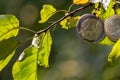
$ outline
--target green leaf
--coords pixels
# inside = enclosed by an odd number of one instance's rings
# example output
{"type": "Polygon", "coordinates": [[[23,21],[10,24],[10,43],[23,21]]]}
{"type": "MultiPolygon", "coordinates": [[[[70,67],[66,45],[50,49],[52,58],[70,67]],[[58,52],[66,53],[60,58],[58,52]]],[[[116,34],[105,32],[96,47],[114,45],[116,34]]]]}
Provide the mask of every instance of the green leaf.
{"type": "Polygon", "coordinates": [[[120,9],[117,9],[117,14],[120,15],[120,9]]]}
{"type": "Polygon", "coordinates": [[[13,66],[12,72],[13,74],[14,80],[37,80],[37,56],[38,48],[33,46],[28,47],[26,50],[25,48],[24,55],[25,53],[23,60],[21,61],[16,61],[16,62],[13,66]]]}
{"type": "Polygon", "coordinates": [[[0,44],[0,71],[6,66],[13,56],[15,52],[15,50],[19,44],[19,42],[14,39],[16,38],[9,38],[9,39],[1,41],[0,44]]]}
{"type": "Polygon", "coordinates": [[[32,43],[35,43],[33,44],[31,46],[24,50],[22,54],[24,54],[24,56],[21,61],[16,61],[13,67],[12,72],[14,79],[15,80],[37,80],[37,65],[39,64],[41,66],[48,67],[49,65],[49,57],[51,49],[52,41],[51,34],[50,36],[50,32],[49,30],[45,33],[40,34],[40,36],[35,37],[35,39],[33,39],[32,43]],[[37,46],[35,45],[39,45],[39,47],[37,46]],[[38,39],[39,37],[39,41],[38,39]],[[33,41],[35,40],[35,42],[33,41]]]}
{"type": "Polygon", "coordinates": [[[17,18],[13,15],[0,15],[0,41],[4,40],[5,39],[9,39],[7,38],[13,37],[17,35],[19,30],[18,28],[19,26],[19,22],[17,18]]]}
{"type": "Polygon", "coordinates": [[[39,52],[38,56],[39,54],[38,58],[39,62],[38,60],[40,66],[49,67],[49,58],[51,49],[52,41],[51,35],[49,29],[47,32],[40,35],[41,39],[40,47],[39,52]]]}
{"type": "Polygon", "coordinates": [[[60,25],[63,27],[61,28],[68,29],[74,27],[76,27],[77,21],[79,20],[80,16],[76,16],[78,17],[69,17],[60,22],[60,25]]]}
{"type": "Polygon", "coordinates": [[[112,49],[112,50],[109,55],[108,57],[108,61],[112,63],[114,61],[120,57],[120,38],[115,44],[112,49]]]}
{"type": "Polygon", "coordinates": [[[104,7],[106,11],[107,9],[107,8],[110,2],[110,0],[90,0],[90,2],[95,3],[101,2],[103,7],[104,7]]]}
{"type": "Polygon", "coordinates": [[[47,21],[50,17],[56,13],[56,9],[51,5],[46,4],[42,6],[44,7],[43,8],[40,12],[41,20],[40,19],[39,23],[43,23],[47,21]]]}
{"type": "Polygon", "coordinates": [[[108,45],[113,45],[115,43],[113,42],[107,37],[106,37],[101,41],[100,40],[99,44],[108,45]]]}
{"type": "Polygon", "coordinates": [[[103,6],[102,6],[99,8],[99,3],[97,3],[95,4],[95,8],[93,9],[92,14],[96,14],[96,16],[101,17],[101,15],[103,15],[103,13],[106,11],[104,10],[103,6]],[[99,8],[99,9],[98,9],[99,8]]]}
{"type": "Polygon", "coordinates": [[[113,7],[114,3],[114,2],[115,1],[111,0],[107,10],[102,16],[101,14],[101,18],[104,20],[115,14],[113,7]]]}

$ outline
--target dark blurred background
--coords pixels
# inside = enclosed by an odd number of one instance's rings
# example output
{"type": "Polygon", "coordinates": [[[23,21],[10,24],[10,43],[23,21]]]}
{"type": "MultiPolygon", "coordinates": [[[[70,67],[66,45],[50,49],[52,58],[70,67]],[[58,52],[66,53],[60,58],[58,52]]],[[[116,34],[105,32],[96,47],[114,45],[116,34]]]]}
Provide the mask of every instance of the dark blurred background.
{"type": "MultiPolygon", "coordinates": [[[[119,66],[120,68],[120,63],[119,63],[112,65],[107,62],[107,57],[113,46],[101,45],[97,43],[90,43],[83,40],[79,38],[76,32],[76,28],[74,28],[67,30],[61,29],[60,25],[56,25],[55,30],[54,28],[51,32],[53,40],[52,51],[51,50],[50,61],[50,66],[49,68],[39,67],[38,72],[38,80],[120,80],[120,71],[119,66]]],[[[64,16],[64,13],[59,13],[53,16],[47,23],[43,24],[39,24],[38,22],[40,19],[40,13],[39,13],[42,8],[42,5],[45,4],[50,4],[54,6],[58,10],[63,10],[63,9],[67,10],[72,3],[72,0],[0,0],[0,15],[5,14],[12,14],[16,16],[20,21],[20,26],[32,29],[36,31],[43,29],[49,25],[50,23],[55,21],[61,17],[64,16]]],[[[12,66],[20,54],[24,49],[24,48],[29,46],[31,41],[28,41],[27,43],[23,45],[18,48],[16,53],[13,58],[10,62],[0,73],[0,80],[13,80],[12,75],[12,66]]],[[[27,38],[34,35],[34,34],[31,33],[26,31],[21,31],[20,29],[20,32],[17,38],[20,41],[22,41],[27,38]]],[[[92,7],[89,7],[89,8],[79,12],[75,15],[81,15],[87,13],[91,13],[92,9],[92,7]]],[[[72,10],[81,6],[82,5],[76,5],[78,6],[73,6],[72,10]]]]}

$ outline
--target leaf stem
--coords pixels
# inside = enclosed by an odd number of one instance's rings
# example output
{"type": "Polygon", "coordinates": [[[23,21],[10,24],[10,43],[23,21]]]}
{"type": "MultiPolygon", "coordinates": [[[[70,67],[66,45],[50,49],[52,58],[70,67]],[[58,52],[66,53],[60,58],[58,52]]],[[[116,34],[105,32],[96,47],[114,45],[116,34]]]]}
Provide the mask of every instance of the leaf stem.
{"type": "Polygon", "coordinates": [[[28,28],[23,27],[19,27],[19,29],[28,31],[33,33],[36,34],[37,32],[28,28]]]}
{"type": "Polygon", "coordinates": [[[67,14],[67,11],[65,10],[57,10],[56,13],[61,12],[66,12],[67,14]]]}
{"type": "Polygon", "coordinates": [[[69,13],[74,4],[71,4],[68,10],[69,13]]]}
{"type": "Polygon", "coordinates": [[[93,5],[93,3],[89,3],[85,5],[84,6],[74,10],[74,11],[69,12],[69,13],[58,20],[49,25],[48,27],[44,29],[37,32],[38,35],[44,32],[45,32],[53,27],[54,27],[54,25],[58,24],[60,22],[70,16],[74,16],[73,15],[81,10],[82,10],[88,7],[93,5]]]}

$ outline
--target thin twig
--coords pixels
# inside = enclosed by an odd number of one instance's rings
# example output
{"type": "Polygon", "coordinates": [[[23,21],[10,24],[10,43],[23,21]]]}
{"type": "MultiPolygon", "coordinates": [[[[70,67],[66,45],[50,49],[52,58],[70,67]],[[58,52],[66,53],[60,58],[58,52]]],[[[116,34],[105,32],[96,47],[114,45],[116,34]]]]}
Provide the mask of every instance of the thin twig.
{"type": "Polygon", "coordinates": [[[74,4],[71,4],[68,10],[69,13],[74,4]]]}
{"type": "Polygon", "coordinates": [[[44,29],[37,32],[38,35],[44,32],[45,32],[50,29],[55,25],[62,21],[63,20],[70,16],[74,16],[73,15],[81,10],[82,10],[94,4],[90,3],[89,3],[84,6],[74,10],[75,11],[69,12],[69,13],[58,20],[49,25],[48,27],[44,29]]]}
{"type": "Polygon", "coordinates": [[[19,29],[25,30],[31,32],[35,34],[38,33],[36,31],[23,27],[19,27],[19,29]]]}
{"type": "Polygon", "coordinates": [[[61,12],[68,12],[65,10],[60,10],[56,11],[56,13],[61,12]]]}

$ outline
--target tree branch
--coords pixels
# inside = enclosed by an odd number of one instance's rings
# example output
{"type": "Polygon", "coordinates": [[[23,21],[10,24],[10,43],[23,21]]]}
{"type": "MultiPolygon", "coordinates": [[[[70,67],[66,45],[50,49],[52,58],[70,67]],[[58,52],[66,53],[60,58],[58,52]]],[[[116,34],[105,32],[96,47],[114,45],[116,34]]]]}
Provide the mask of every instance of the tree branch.
{"type": "Polygon", "coordinates": [[[115,1],[116,4],[120,4],[120,2],[119,1],[115,1]]]}
{"type": "Polygon", "coordinates": [[[75,11],[69,12],[69,13],[58,20],[49,25],[48,27],[44,29],[37,32],[37,36],[38,35],[42,33],[45,32],[50,29],[55,25],[62,21],[63,20],[70,16],[74,16],[73,15],[81,10],[82,10],[88,7],[94,5],[91,3],[89,3],[85,5],[84,6],[74,10],[75,11]]]}

